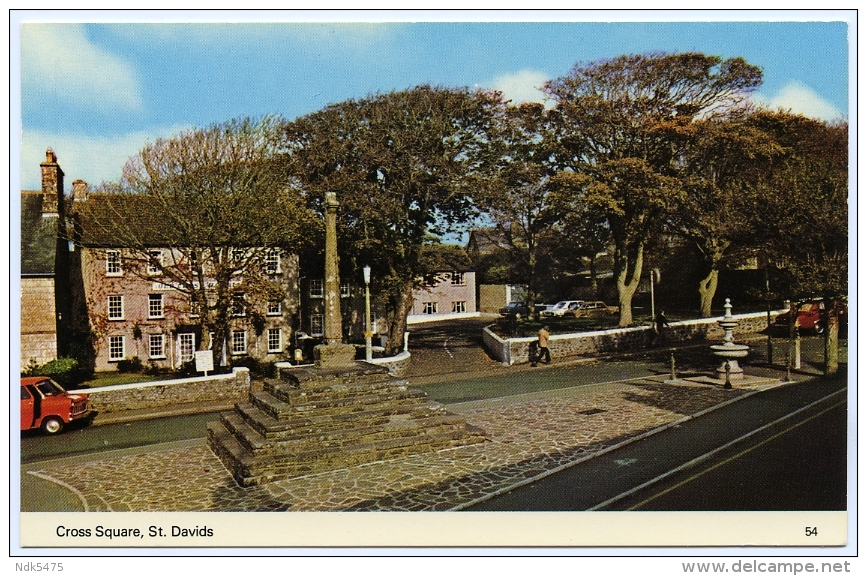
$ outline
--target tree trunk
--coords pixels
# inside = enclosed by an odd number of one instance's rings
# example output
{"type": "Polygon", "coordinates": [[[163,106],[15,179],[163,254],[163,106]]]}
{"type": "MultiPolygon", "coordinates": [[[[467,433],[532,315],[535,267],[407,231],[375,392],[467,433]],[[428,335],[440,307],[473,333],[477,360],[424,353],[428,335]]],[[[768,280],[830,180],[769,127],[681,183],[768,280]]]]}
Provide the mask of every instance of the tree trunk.
{"type": "Polygon", "coordinates": [[[618,248],[616,256],[616,283],[618,291],[618,299],[620,311],[619,327],[629,327],[633,322],[632,309],[632,300],[640,281],[643,263],[643,243],[636,246],[634,259],[630,259],[627,247],[618,248]]]}
{"type": "Polygon", "coordinates": [[[707,276],[699,282],[700,308],[700,316],[703,318],[710,318],[712,314],[712,301],[718,286],[718,281],[719,271],[714,266],[707,276]]]}
{"type": "Polygon", "coordinates": [[[401,299],[401,303],[395,307],[393,318],[389,325],[385,354],[387,356],[393,356],[402,351],[404,344],[404,336],[407,326],[407,317],[412,307],[413,302],[412,295],[412,284],[410,283],[404,287],[401,299]]]}
{"type": "Polygon", "coordinates": [[[840,314],[838,302],[834,301],[831,305],[830,309],[826,311],[827,315],[825,324],[826,328],[824,336],[824,372],[825,376],[831,376],[837,374],[839,367],[839,322],[840,314]]]}
{"type": "Polygon", "coordinates": [[[590,274],[591,290],[595,300],[599,300],[601,299],[599,291],[596,262],[597,260],[595,253],[590,256],[590,265],[589,263],[590,274]]]}

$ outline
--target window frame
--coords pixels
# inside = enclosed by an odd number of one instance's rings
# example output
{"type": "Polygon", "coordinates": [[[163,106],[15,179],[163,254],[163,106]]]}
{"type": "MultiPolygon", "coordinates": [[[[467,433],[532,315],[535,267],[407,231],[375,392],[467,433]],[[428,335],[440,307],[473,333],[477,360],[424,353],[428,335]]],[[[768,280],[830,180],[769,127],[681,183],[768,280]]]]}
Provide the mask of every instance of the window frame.
{"type": "Polygon", "coordinates": [[[423,314],[433,315],[434,314],[438,314],[438,303],[434,301],[423,302],[423,314]]]}
{"type": "Polygon", "coordinates": [[[196,343],[195,333],[190,332],[178,333],[177,347],[178,345],[178,366],[195,359],[196,343]],[[187,358],[184,352],[185,348],[186,348],[184,340],[189,340],[189,355],[187,358]]]}
{"type": "Polygon", "coordinates": [[[247,334],[246,330],[233,330],[231,334],[231,355],[235,356],[246,355],[247,353],[247,334]],[[241,336],[242,349],[238,346],[239,342],[237,336],[241,336]]]}
{"type": "Polygon", "coordinates": [[[165,300],[163,294],[148,294],[148,319],[165,319],[165,300]],[[155,301],[159,303],[158,308],[158,314],[154,313],[156,309],[154,305],[155,301]]]}
{"type": "Polygon", "coordinates": [[[264,261],[266,274],[272,275],[282,274],[281,263],[281,255],[279,249],[270,249],[265,252],[264,261]]]}
{"type": "Polygon", "coordinates": [[[118,277],[123,275],[121,252],[117,249],[107,249],[105,252],[105,266],[106,276],[113,277],[118,277]]]}
{"type": "Polygon", "coordinates": [[[125,304],[123,295],[107,295],[107,319],[110,321],[121,321],[125,320],[125,304]],[[112,304],[113,299],[117,299],[115,307],[112,304]],[[115,311],[113,314],[113,308],[115,311]]]}
{"type": "Polygon", "coordinates": [[[451,286],[466,286],[465,272],[452,271],[451,276],[451,286]]]}
{"type": "Polygon", "coordinates": [[[324,336],[324,314],[312,314],[310,317],[310,336],[317,337],[324,336]],[[317,322],[319,325],[318,331],[316,326],[317,322]]]}
{"type": "Polygon", "coordinates": [[[282,351],[283,344],[282,329],[280,328],[268,328],[266,334],[267,344],[269,353],[278,353],[282,351]],[[272,336],[276,336],[276,345],[272,347],[272,336]]]}
{"type": "Polygon", "coordinates": [[[108,339],[108,362],[119,362],[125,358],[125,337],[122,335],[112,335],[107,337],[108,339]],[[114,352],[118,349],[115,344],[119,341],[120,351],[120,355],[118,355],[114,352]]]}
{"type": "Polygon", "coordinates": [[[266,316],[278,316],[282,315],[282,301],[278,300],[269,300],[266,305],[266,316]]]}
{"type": "Polygon", "coordinates": [[[309,279],[308,292],[310,298],[324,298],[324,279],[314,278],[309,279]],[[314,286],[316,288],[314,291],[314,286]]]}
{"type": "Polygon", "coordinates": [[[164,253],[162,249],[152,249],[148,251],[147,274],[150,276],[158,276],[162,274],[162,267],[164,260],[164,253]],[[160,268],[156,268],[152,267],[151,263],[151,259],[154,258],[159,262],[160,268]]]}
{"type": "Polygon", "coordinates": [[[148,354],[150,359],[166,359],[165,338],[165,334],[148,334],[148,354]],[[159,342],[158,349],[158,353],[154,355],[154,343],[157,338],[159,342]]]}
{"type": "Polygon", "coordinates": [[[464,300],[462,301],[452,301],[452,313],[466,313],[467,311],[466,304],[468,303],[464,300]]]}

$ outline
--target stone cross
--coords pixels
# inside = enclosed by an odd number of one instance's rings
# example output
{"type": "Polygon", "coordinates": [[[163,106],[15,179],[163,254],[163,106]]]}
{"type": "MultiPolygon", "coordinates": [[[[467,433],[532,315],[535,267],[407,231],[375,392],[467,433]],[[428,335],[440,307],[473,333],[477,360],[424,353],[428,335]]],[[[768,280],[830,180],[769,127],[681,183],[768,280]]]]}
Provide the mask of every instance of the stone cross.
{"type": "Polygon", "coordinates": [[[324,302],[325,306],[324,343],[314,348],[314,355],[315,365],[320,368],[338,368],[355,364],[355,350],[354,346],[342,343],[342,324],[340,294],[340,283],[338,267],[337,238],[337,211],[339,204],[335,192],[326,192],[325,209],[326,242],[325,251],[325,287],[324,302]]]}
{"type": "Polygon", "coordinates": [[[325,309],[324,340],[326,344],[340,343],[342,339],[342,321],[340,307],[340,283],[338,266],[337,239],[337,211],[339,204],[335,192],[326,192],[325,209],[325,226],[326,230],[325,243],[325,290],[324,299],[325,309]]]}

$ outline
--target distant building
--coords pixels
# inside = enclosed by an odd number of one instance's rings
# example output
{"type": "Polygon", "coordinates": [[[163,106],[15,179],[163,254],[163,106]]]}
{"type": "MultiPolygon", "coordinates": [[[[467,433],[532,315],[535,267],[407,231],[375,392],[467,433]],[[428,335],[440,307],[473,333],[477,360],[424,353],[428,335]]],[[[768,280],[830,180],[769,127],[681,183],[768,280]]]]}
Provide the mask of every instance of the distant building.
{"type": "Polygon", "coordinates": [[[435,272],[427,276],[422,287],[413,291],[413,303],[410,315],[434,315],[477,312],[475,271],[452,270],[435,272]]]}
{"type": "Polygon", "coordinates": [[[65,323],[69,319],[64,280],[68,270],[66,231],[64,220],[63,172],[53,151],[49,149],[46,153],[46,160],[40,166],[42,174],[42,191],[21,191],[21,254],[20,359],[22,368],[30,363],[43,364],[58,357],[64,350],[62,339],[65,323]]]}

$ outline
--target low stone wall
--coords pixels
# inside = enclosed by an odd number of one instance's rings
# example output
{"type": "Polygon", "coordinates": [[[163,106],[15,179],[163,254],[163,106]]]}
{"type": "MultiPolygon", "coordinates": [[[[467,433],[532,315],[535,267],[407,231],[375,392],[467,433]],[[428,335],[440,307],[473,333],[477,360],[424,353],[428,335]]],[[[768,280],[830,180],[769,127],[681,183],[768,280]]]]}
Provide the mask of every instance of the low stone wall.
{"type": "Polygon", "coordinates": [[[172,407],[193,403],[210,402],[229,405],[247,399],[251,382],[249,368],[234,368],[231,374],[100,387],[82,390],[88,394],[91,407],[100,414],[116,414],[126,411],[172,407]]]}
{"type": "MultiPolygon", "coordinates": [[[[557,358],[594,355],[619,352],[626,352],[646,347],[649,343],[651,332],[650,326],[643,326],[550,336],[549,349],[552,355],[557,358]]],[[[529,362],[530,345],[537,341],[537,337],[527,337],[502,339],[486,327],[483,331],[483,342],[486,350],[503,364],[509,365],[529,362]]],[[[717,324],[721,317],[692,320],[671,323],[665,332],[666,342],[677,343],[700,342],[711,340],[721,340],[724,334],[723,329],[717,324]]],[[[760,332],[767,327],[767,313],[763,312],[733,316],[739,323],[733,334],[747,334],[760,332]]],[[[771,312],[771,320],[785,310],[771,312]]]]}
{"type": "Polygon", "coordinates": [[[376,358],[372,359],[369,363],[379,366],[386,367],[388,370],[391,376],[400,378],[404,376],[408,370],[411,362],[411,355],[407,350],[392,357],[376,358]]]}

